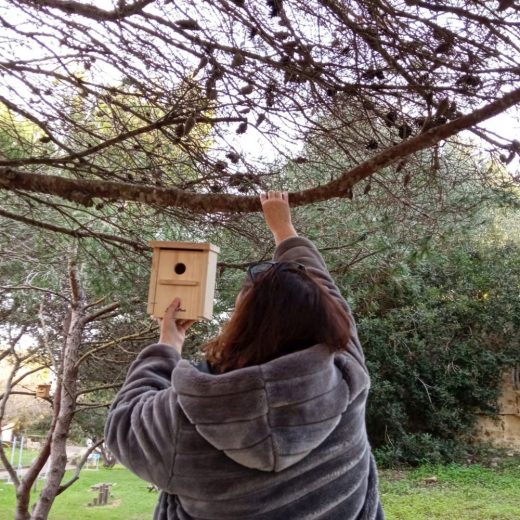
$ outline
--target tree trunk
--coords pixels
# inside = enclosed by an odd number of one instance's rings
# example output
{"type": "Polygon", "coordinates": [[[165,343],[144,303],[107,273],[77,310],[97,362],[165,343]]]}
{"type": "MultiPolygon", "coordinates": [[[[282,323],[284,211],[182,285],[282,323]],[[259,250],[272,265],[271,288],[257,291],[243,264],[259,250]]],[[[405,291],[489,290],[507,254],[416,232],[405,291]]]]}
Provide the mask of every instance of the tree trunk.
{"type": "MultiPolygon", "coordinates": [[[[50,467],[45,484],[38,500],[35,505],[31,516],[31,520],[46,520],[53,503],[57,495],[65,472],[67,460],[66,451],[66,443],[76,407],[77,389],[77,377],[78,371],[77,362],[79,355],[83,331],[86,323],[86,304],[85,297],[79,281],[75,263],[71,262],[69,269],[70,282],[72,295],[72,305],[64,347],[62,363],[60,393],[59,397],[60,405],[57,413],[56,422],[52,435],[50,447],[50,467]]],[[[21,518],[15,520],[26,520],[21,518]]]]}
{"type": "Polygon", "coordinates": [[[108,450],[104,447],[104,443],[100,446],[100,450],[103,460],[103,467],[107,468],[111,468],[115,465],[116,461],[116,459],[109,450],[108,450]]]}
{"type": "MultiPolygon", "coordinates": [[[[119,304],[115,302],[99,307],[104,298],[89,305],[81,285],[75,258],[69,261],[68,273],[70,294],[66,299],[68,303],[62,323],[63,339],[59,362],[52,363],[57,376],[57,385],[53,401],[53,416],[51,425],[37,458],[28,469],[22,479],[18,478],[14,469],[9,463],[4,452],[0,446],[0,458],[10,473],[16,487],[16,503],[15,520],[46,520],[57,495],[69,488],[78,478],[84,461],[77,467],[74,476],[62,485],[67,462],[66,444],[76,409],[79,389],[78,384],[78,374],[81,363],[89,354],[81,355],[82,338],[86,325],[113,313],[119,304]],[[31,491],[40,473],[48,461],[50,469],[40,494],[30,513],[31,491]]],[[[16,361],[7,382],[6,391],[0,395],[0,423],[9,396],[12,392],[12,388],[24,378],[30,371],[16,379],[15,374],[22,362],[34,354],[30,353],[23,358],[17,357],[12,348],[16,361]]],[[[52,361],[53,355],[48,344],[48,355],[52,361]]],[[[40,316],[40,325],[45,329],[45,324],[40,316]]],[[[22,332],[15,342],[22,336],[22,332]]]]}
{"type": "Polygon", "coordinates": [[[58,411],[60,406],[60,399],[59,394],[61,393],[60,386],[58,383],[57,395],[54,401],[54,415],[52,423],[42,448],[37,458],[32,464],[17,488],[16,493],[17,501],[15,515],[15,520],[30,520],[29,507],[31,489],[40,472],[49,458],[52,439],[52,434],[56,425],[58,411]]]}
{"type": "Polygon", "coordinates": [[[32,520],[43,520],[47,519],[48,514],[55,498],[63,477],[67,463],[66,446],[69,430],[74,414],[76,404],[77,382],[77,370],[75,366],[77,359],[84,325],[81,313],[76,309],[72,314],[71,325],[66,344],[66,350],[64,358],[63,379],[61,390],[61,404],[51,442],[50,470],[45,484],[33,511],[32,520]]]}

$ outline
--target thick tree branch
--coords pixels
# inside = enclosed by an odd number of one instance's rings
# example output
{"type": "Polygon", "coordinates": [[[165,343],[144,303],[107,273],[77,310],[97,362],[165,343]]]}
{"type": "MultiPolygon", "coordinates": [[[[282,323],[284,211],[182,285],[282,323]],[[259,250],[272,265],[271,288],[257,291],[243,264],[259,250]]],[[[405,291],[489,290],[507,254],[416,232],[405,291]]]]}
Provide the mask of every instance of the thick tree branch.
{"type": "MultiPolygon", "coordinates": [[[[261,209],[257,197],[216,194],[203,194],[188,192],[175,188],[162,188],[107,181],[94,181],[24,172],[8,168],[0,168],[0,188],[7,190],[18,190],[51,194],[87,205],[93,204],[93,199],[123,200],[162,206],[173,206],[190,210],[197,213],[236,212],[255,212],[261,209]]],[[[460,117],[446,124],[436,127],[389,148],[344,173],[338,178],[322,186],[291,194],[292,205],[304,205],[346,195],[356,183],[398,160],[430,147],[443,140],[499,114],[520,102],[520,89],[516,89],[500,98],[466,115],[460,117]]]]}
{"type": "Polygon", "coordinates": [[[120,3],[121,6],[111,11],[104,10],[93,5],[69,0],[28,0],[27,3],[36,5],[39,7],[46,7],[54,9],[58,9],[68,14],[73,14],[80,15],[97,20],[116,21],[132,15],[137,14],[146,6],[154,2],[154,0],[140,0],[127,4],[124,2],[120,3]]]}

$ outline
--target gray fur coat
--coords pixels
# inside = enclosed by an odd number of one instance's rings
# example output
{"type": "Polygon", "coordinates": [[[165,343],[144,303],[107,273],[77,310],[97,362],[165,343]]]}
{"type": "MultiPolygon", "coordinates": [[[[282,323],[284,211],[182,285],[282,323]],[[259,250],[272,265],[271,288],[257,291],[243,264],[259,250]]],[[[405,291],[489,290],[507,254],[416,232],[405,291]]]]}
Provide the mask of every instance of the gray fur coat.
{"type": "MultiPolygon", "coordinates": [[[[162,491],[153,520],[226,520],[230,519],[273,520],[321,519],[326,520],[382,520],[384,516],[378,498],[377,475],[365,428],[365,407],[370,382],[353,320],[353,337],[347,353],[331,354],[326,346],[318,345],[265,363],[217,375],[201,372],[169,346],[158,344],[146,347],[131,366],[125,383],[111,407],[105,429],[106,442],[119,461],[140,477],[157,485],[162,491]]],[[[350,310],[328,274],[320,254],[308,239],[293,236],[283,242],[276,248],[275,261],[299,261],[321,278],[330,291],[350,310]]]]}

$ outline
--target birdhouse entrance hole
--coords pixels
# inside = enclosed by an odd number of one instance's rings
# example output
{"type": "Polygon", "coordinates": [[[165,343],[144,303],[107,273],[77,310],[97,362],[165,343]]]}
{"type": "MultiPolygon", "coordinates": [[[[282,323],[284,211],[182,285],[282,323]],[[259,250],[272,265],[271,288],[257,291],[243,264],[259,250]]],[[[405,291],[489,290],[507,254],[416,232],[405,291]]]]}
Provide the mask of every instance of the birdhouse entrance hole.
{"type": "Polygon", "coordinates": [[[174,268],[175,273],[179,275],[183,274],[186,270],[186,265],[183,263],[177,263],[174,268]]]}

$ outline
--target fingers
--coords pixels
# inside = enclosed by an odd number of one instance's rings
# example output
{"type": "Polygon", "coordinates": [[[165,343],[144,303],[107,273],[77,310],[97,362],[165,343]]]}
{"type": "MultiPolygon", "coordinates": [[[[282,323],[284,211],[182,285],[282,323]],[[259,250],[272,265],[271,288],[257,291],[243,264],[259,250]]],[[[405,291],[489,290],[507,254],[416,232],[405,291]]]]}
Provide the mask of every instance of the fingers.
{"type": "Polygon", "coordinates": [[[181,307],[181,302],[180,298],[176,297],[170,304],[167,309],[167,311],[174,313],[176,313],[181,307]]]}
{"type": "Polygon", "coordinates": [[[181,306],[181,302],[180,298],[176,297],[172,301],[165,310],[164,317],[165,318],[169,320],[174,319],[178,311],[180,310],[181,306]]]}
{"type": "MultiPolygon", "coordinates": [[[[176,297],[170,304],[166,310],[164,318],[165,318],[171,323],[173,319],[177,328],[181,329],[185,331],[189,329],[197,320],[190,320],[179,318],[181,319],[176,319],[176,315],[179,310],[181,310],[181,302],[180,298],[176,297]]],[[[161,325],[165,319],[162,318],[157,318],[158,323],[161,325]]]]}
{"type": "Polygon", "coordinates": [[[195,322],[196,324],[196,320],[177,320],[177,324],[178,328],[184,332],[186,332],[195,322]]]}
{"type": "Polygon", "coordinates": [[[289,195],[287,191],[277,191],[271,190],[260,194],[260,200],[262,204],[269,200],[282,200],[288,203],[289,195]]]}

